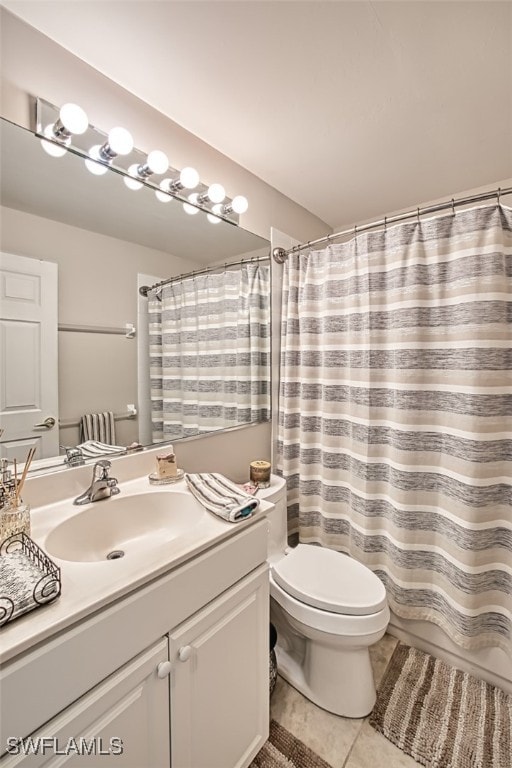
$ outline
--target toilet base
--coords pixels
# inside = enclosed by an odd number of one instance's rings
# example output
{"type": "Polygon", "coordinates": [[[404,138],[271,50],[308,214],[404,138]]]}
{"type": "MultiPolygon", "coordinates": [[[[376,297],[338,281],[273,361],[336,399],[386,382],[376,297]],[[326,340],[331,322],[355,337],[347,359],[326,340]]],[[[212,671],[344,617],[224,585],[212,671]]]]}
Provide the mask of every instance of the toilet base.
{"type": "Polygon", "coordinates": [[[277,645],[276,650],[278,673],[293,687],[313,703],[323,709],[338,716],[357,719],[366,717],[372,710],[376,700],[376,693],[368,651],[361,648],[361,658],[355,659],[352,655],[347,661],[347,668],[340,670],[342,674],[347,671],[344,681],[337,690],[332,688],[333,683],[332,676],[328,688],[323,688],[319,690],[317,686],[312,687],[306,678],[303,667],[291,656],[277,645]]]}
{"type": "Polygon", "coordinates": [[[286,614],[275,600],[271,599],[271,619],[277,630],[276,654],[279,674],[295,688],[316,705],[334,714],[349,718],[363,718],[371,712],[376,700],[376,692],[369,651],[369,646],[376,642],[384,635],[385,629],[364,638],[348,637],[339,637],[307,628],[286,614]]]}

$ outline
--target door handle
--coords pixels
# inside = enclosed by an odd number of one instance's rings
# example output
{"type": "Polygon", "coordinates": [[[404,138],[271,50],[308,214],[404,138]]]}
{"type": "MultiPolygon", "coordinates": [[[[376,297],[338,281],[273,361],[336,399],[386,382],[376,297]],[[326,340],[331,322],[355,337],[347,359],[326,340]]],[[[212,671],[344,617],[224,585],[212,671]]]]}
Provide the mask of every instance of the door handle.
{"type": "Polygon", "coordinates": [[[34,424],[34,428],[39,428],[43,427],[47,429],[51,429],[55,426],[56,422],[55,418],[51,417],[47,417],[43,422],[34,424]]]}

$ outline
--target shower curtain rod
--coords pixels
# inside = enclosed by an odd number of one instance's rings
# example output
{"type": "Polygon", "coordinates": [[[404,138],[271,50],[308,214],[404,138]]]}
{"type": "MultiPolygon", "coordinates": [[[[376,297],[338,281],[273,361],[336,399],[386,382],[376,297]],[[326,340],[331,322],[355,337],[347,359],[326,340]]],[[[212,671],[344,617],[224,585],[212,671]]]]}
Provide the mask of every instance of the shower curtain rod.
{"type": "Polygon", "coordinates": [[[226,269],[234,266],[238,266],[247,263],[257,263],[266,261],[270,261],[270,254],[256,257],[243,258],[237,261],[221,264],[214,265],[185,273],[171,277],[157,283],[152,286],[141,286],[139,289],[139,294],[147,298],[149,291],[173,282],[211,272],[221,269],[226,269]]]}
{"type": "Polygon", "coordinates": [[[503,189],[499,188],[495,190],[467,197],[455,199],[446,202],[425,207],[388,217],[359,226],[355,225],[349,229],[332,234],[285,249],[277,247],[273,249],[272,254],[275,261],[279,264],[283,264],[288,255],[316,245],[324,244],[340,237],[352,234],[355,236],[360,233],[371,229],[402,221],[423,215],[442,211],[450,208],[453,210],[458,206],[484,201],[496,197],[499,205],[501,196],[512,194],[512,186],[503,189]]]}

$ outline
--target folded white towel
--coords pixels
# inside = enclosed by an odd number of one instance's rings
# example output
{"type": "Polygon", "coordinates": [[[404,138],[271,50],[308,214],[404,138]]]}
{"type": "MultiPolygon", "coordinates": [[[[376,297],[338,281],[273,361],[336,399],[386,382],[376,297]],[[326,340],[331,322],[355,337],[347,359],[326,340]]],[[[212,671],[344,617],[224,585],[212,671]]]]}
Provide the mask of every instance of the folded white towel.
{"type": "Polygon", "coordinates": [[[88,441],[81,443],[76,447],[80,449],[84,458],[94,458],[100,456],[116,453],[126,453],[126,448],[120,446],[102,443],[94,440],[88,440],[88,441]]]}
{"type": "Polygon", "coordinates": [[[259,505],[259,500],[246,493],[239,487],[221,474],[215,473],[198,473],[194,474],[186,474],[185,477],[189,490],[206,509],[228,521],[235,522],[243,520],[252,515],[259,505]]]}

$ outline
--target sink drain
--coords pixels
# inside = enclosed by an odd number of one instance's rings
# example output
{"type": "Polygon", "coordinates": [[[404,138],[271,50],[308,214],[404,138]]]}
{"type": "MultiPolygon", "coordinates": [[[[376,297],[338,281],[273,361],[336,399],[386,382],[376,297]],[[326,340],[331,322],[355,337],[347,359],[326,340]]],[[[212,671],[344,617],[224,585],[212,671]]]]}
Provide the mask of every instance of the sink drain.
{"type": "Polygon", "coordinates": [[[106,559],[108,560],[112,560],[119,559],[123,557],[124,557],[125,553],[123,550],[114,550],[107,554],[106,559]]]}

